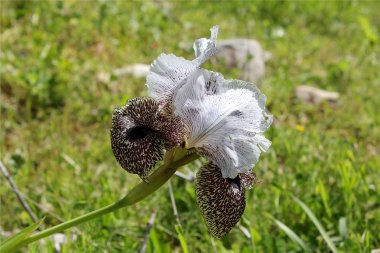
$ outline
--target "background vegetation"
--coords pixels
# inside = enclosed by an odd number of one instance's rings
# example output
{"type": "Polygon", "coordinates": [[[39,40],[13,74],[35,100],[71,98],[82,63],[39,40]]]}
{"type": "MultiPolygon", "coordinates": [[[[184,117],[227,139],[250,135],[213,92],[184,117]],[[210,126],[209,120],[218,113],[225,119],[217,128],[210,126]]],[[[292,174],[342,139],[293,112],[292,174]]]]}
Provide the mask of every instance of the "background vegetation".
{"type": "MultiPolygon", "coordinates": [[[[182,47],[197,38],[209,36],[209,28],[215,24],[220,25],[219,38],[243,37],[259,39],[265,49],[272,52],[273,58],[267,65],[267,75],[261,88],[268,98],[268,106],[276,120],[267,137],[274,142],[269,152],[263,156],[255,170],[261,183],[247,193],[247,208],[240,224],[250,232],[250,239],[238,228],[234,228],[228,237],[220,241],[212,239],[207,232],[195,200],[194,184],[177,177],[171,180],[185,240],[189,252],[300,252],[304,251],[278,220],[292,230],[312,252],[328,252],[330,247],[305,210],[291,197],[296,196],[306,204],[337,248],[343,252],[367,252],[380,247],[379,227],[380,215],[380,116],[379,33],[380,19],[378,2],[340,1],[307,2],[265,1],[261,2],[235,1],[176,1],[9,1],[1,0],[1,48],[0,52],[1,96],[1,160],[7,166],[20,189],[25,195],[38,217],[46,216],[45,228],[108,204],[123,196],[140,179],[123,171],[116,162],[110,147],[109,132],[112,110],[132,97],[146,95],[145,79],[111,76],[109,81],[99,81],[98,74],[133,63],[150,63],[162,52],[171,52],[193,60],[193,51],[182,47]],[[302,104],[294,95],[295,86],[307,84],[341,93],[341,98],[335,109],[326,104],[318,106],[302,104]]],[[[135,206],[87,223],[65,233],[76,238],[63,245],[62,252],[137,252],[142,244],[147,222],[153,210],[158,210],[148,245],[148,252],[180,252],[185,249],[180,243],[181,234],[176,229],[177,223],[172,210],[167,184],[152,196],[135,206]]],[[[1,231],[10,231],[27,226],[31,221],[1,176],[1,231]]],[[[27,252],[54,252],[50,241],[30,245],[27,252]]],[[[219,63],[217,69],[230,79],[237,76],[237,70],[228,71],[219,63]]],[[[190,167],[195,171],[198,165],[190,167]]]]}

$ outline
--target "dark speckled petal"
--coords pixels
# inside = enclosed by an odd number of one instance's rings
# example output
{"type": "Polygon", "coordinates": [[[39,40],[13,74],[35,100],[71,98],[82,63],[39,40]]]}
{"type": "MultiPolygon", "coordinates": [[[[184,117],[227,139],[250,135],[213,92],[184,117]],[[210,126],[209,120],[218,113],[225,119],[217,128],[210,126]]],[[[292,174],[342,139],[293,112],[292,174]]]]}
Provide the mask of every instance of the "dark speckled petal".
{"type": "Polygon", "coordinates": [[[243,188],[247,189],[251,189],[254,184],[258,183],[258,181],[254,172],[247,172],[245,173],[240,173],[239,176],[241,180],[241,185],[242,183],[243,188]]]}
{"type": "Polygon", "coordinates": [[[214,163],[209,163],[201,167],[197,174],[195,183],[196,185],[196,191],[197,201],[209,232],[216,238],[221,238],[226,235],[239,220],[244,212],[245,206],[245,188],[250,187],[255,182],[254,178],[254,174],[248,173],[241,173],[235,179],[223,178],[221,171],[214,163]]]}
{"type": "Polygon", "coordinates": [[[158,104],[154,99],[146,97],[147,98],[135,98],[128,101],[125,106],[114,110],[112,119],[111,138],[111,144],[114,155],[121,166],[127,171],[138,175],[143,178],[147,176],[149,172],[163,156],[164,148],[168,148],[181,144],[183,136],[182,125],[178,119],[160,112],[158,104]]]}

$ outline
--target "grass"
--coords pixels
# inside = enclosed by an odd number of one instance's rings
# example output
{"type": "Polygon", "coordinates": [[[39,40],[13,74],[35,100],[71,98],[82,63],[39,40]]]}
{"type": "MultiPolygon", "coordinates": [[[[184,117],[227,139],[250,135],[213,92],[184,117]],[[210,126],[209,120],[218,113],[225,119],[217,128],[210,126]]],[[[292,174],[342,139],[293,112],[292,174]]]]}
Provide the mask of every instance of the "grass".
{"type": "MultiPolygon", "coordinates": [[[[143,202],[65,232],[68,237],[77,236],[64,245],[61,252],[137,252],[142,245],[146,226],[153,210],[158,210],[148,245],[148,252],[197,252],[302,252],[299,242],[314,252],[328,252],[332,248],[325,241],[326,236],[339,252],[368,252],[379,247],[380,191],[378,184],[380,177],[380,121],[379,30],[380,25],[379,4],[375,2],[283,2],[268,1],[258,2],[217,2],[79,1],[1,1],[1,48],[0,51],[1,113],[0,150],[2,159],[39,218],[46,216],[44,227],[48,227],[106,205],[121,198],[139,179],[123,171],[115,160],[110,147],[109,132],[112,109],[133,97],[146,95],[145,80],[128,77],[112,77],[109,82],[98,81],[97,74],[133,63],[150,63],[162,52],[174,53],[192,60],[193,52],[182,47],[197,38],[208,36],[210,26],[220,24],[220,39],[235,37],[257,38],[274,57],[267,64],[266,78],[260,89],[268,96],[268,106],[276,121],[266,136],[274,142],[268,153],[263,155],[255,170],[261,183],[247,193],[247,206],[240,225],[250,232],[251,238],[247,238],[237,227],[221,241],[212,239],[206,229],[195,201],[194,184],[175,177],[171,180],[181,224],[179,228],[173,213],[167,185],[143,202]],[[326,104],[318,106],[302,104],[294,95],[295,86],[307,84],[341,93],[341,97],[335,109],[326,104]],[[284,30],[284,36],[278,36],[278,29],[284,30]],[[324,233],[316,226],[315,220],[323,229],[324,233]],[[300,205],[291,195],[302,201],[300,205]]],[[[31,221],[1,176],[1,230],[11,231],[31,225],[31,221]]],[[[48,240],[45,245],[37,243],[29,246],[28,252],[52,252],[53,245],[48,240]]],[[[216,69],[229,78],[236,77],[237,70],[228,71],[219,63],[216,69]]],[[[195,164],[190,167],[195,171],[200,165],[195,164]]]]}

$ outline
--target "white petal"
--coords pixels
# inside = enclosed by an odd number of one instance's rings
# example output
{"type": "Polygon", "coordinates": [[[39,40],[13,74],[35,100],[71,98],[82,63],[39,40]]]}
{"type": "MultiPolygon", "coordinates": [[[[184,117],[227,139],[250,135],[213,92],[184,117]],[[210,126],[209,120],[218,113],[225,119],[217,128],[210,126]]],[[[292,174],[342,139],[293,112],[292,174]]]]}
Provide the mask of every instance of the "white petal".
{"type": "Polygon", "coordinates": [[[231,86],[239,82],[236,80],[224,80],[222,76],[210,71],[198,69],[189,76],[186,82],[177,92],[174,98],[175,114],[181,118],[187,130],[186,143],[187,148],[195,147],[202,154],[221,168],[223,177],[235,178],[239,173],[250,171],[257,162],[262,151],[266,151],[270,145],[270,141],[260,134],[270,125],[272,118],[265,111],[265,96],[256,88],[249,89],[231,86]],[[212,81],[216,87],[215,92],[209,93],[212,81]]]}
{"type": "Polygon", "coordinates": [[[230,89],[247,89],[251,91],[254,95],[258,103],[258,106],[262,109],[264,118],[266,120],[261,120],[260,128],[262,132],[266,131],[270,126],[271,125],[273,120],[273,116],[265,109],[266,97],[254,84],[242,80],[232,79],[219,79],[218,82],[219,85],[217,89],[217,93],[221,93],[226,91],[230,89]]]}
{"type": "Polygon", "coordinates": [[[198,67],[200,66],[213,55],[216,51],[216,42],[218,31],[219,26],[214,26],[210,29],[211,33],[210,39],[202,38],[195,41],[193,47],[197,58],[193,61],[198,67]]]}
{"type": "Polygon", "coordinates": [[[164,103],[170,101],[172,97],[175,90],[185,81],[189,74],[197,68],[194,63],[185,59],[181,57],[178,57],[172,54],[162,54],[152,63],[151,67],[150,72],[147,77],[147,83],[149,96],[153,97],[160,103],[164,103]]]}
{"type": "Polygon", "coordinates": [[[192,61],[187,60],[181,57],[178,57],[172,54],[161,54],[152,64],[147,79],[148,92],[150,96],[156,99],[160,104],[164,104],[170,102],[176,90],[180,88],[186,80],[190,73],[198,68],[216,52],[216,41],[218,30],[218,26],[211,27],[211,35],[210,39],[202,38],[195,41],[194,46],[195,54],[197,58],[192,61]]]}

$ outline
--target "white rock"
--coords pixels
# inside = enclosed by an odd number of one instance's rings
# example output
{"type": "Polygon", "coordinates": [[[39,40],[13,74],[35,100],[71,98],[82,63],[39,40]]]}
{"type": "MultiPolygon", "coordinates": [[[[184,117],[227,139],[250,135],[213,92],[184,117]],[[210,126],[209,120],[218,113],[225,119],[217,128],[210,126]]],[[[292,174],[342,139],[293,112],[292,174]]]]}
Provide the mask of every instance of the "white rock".
{"type": "Polygon", "coordinates": [[[223,40],[217,42],[217,51],[216,55],[217,59],[222,59],[226,62],[228,69],[237,68],[241,70],[240,79],[247,81],[256,83],[262,81],[264,77],[265,73],[265,62],[271,58],[271,53],[267,52],[263,50],[260,44],[257,40],[238,38],[223,40]]]}
{"type": "Polygon", "coordinates": [[[111,75],[117,76],[118,77],[126,75],[130,75],[136,78],[144,78],[148,75],[150,67],[150,65],[138,63],[139,64],[128,65],[124,67],[115,69],[111,73],[103,72],[98,73],[97,77],[99,81],[106,83],[109,83],[111,80],[111,75]]]}
{"type": "Polygon", "coordinates": [[[101,72],[99,73],[98,73],[97,77],[98,81],[105,83],[106,83],[110,82],[111,78],[111,75],[109,73],[105,72],[101,72]]]}
{"type": "Polygon", "coordinates": [[[148,75],[150,67],[150,65],[138,63],[138,64],[129,65],[121,68],[115,69],[113,72],[114,75],[118,76],[127,75],[131,75],[137,78],[144,78],[148,75]]]}
{"type": "Polygon", "coordinates": [[[298,98],[305,103],[318,104],[323,103],[321,102],[326,101],[333,105],[338,101],[339,97],[339,93],[322,90],[314,87],[305,85],[301,85],[296,88],[295,93],[298,98]]]}

